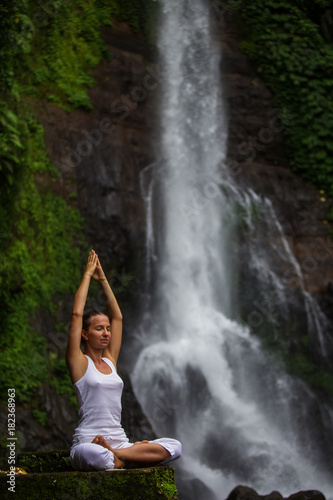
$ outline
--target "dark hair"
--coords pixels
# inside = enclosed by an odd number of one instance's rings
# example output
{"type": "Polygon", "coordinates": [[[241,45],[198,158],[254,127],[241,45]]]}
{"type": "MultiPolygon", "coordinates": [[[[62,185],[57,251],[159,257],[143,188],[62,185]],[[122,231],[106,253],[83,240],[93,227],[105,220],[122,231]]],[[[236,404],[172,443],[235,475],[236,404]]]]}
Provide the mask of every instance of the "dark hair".
{"type": "Polygon", "coordinates": [[[98,315],[102,315],[107,316],[107,314],[96,309],[91,309],[85,312],[84,312],[83,316],[82,325],[82,329],[86,331],[88,330],[91,323],[92,316],[93,317],[98,315]]]}

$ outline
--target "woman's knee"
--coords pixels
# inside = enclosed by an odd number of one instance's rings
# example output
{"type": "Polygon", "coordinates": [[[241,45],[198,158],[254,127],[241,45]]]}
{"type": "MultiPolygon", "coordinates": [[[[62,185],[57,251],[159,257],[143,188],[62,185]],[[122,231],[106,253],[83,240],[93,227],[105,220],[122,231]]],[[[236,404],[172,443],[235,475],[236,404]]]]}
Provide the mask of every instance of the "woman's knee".
{"type": "Polygon", "coordinates": [[[70,457],[71,463],[73,468],[77,470],[87,471],[98,470],[103,470],[114,467],[114,458],[113,453],[109,450],[99,445],[92,443],[85,443],[75,447],[71,452],[70,457]]]}
{"type": "Polygon", "coordinates": [[[172,456],[173,459],[176,459],[181,457],[182,453],[182,446],[181,442],[175,439],[173,439],[173,441],[172,445],[174,450],[174,454],[172,456]]]}
{"type": "Polygon", "coordinates": [[[171,438],[160,438],[152,441],[151,442],[157,443],[161,445],[169,452],[170,456],[167,460],[173,461],[181,457],[182,451],[182,444],[178,440],[171,438]]]}

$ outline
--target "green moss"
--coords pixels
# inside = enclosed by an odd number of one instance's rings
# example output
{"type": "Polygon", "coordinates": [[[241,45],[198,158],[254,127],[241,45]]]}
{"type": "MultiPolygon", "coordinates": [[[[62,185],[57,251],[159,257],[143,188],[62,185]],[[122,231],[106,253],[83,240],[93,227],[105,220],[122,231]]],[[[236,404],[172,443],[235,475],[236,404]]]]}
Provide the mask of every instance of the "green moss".
{"type": "Polygon", "coordinates": [[[1,242],[4,255],[0,263],[0,297],[2,305],[1,316],[4,333],[0,340],[0,357],[2,368],[0,375],[2,394],[5,402],[8,379],[16,390],[16,396],[19,401],[27,401],[33,389],[48,377],[48,362],[46,354],[46,339],[39,336],[30,325],[30,321],[33,317],[37,309],[45,310],[52,314],[56,312],[55,294],[64,294],[69,291],[74,292],[74,285],[79,279],[80,245],[82,245],[82,220],[77,210],[67,205],[63,198],[53,193],[47,184],[54,172],[45,151],[43,130],[30,115],[20,111],[20,136],[24,146],[21,152],[21,165],[17,175],[2,188],[9,198],[13,192],[12,203],[1,207],[2,228],[7,236],[1,242]],[[36,174],[45,176],[43,185],[36,181],[36,174]],[[16,369],[19,363],[20,370],[16,369]]]}
{"type": "MultiPolygon", "coordinates": [[[[254,0],[250,2],[235,0],[227,0],[226,5],[233,10],[242,36],[240,47],[254,62],[259,75],[272,92],[275,107],[283,125],[287,150],[292,168],[307,180],[325,191],[325,198],[333,195],[333,145],[329,138],[333,135],[333,49],[332,40],[327,31],[330,22],[333,3],[332,0],[297,0],[296,2],[288,0],[254,0]]],[[[265,345],[275,356],[286,364],[289,371],[301,377],[312,387],[333,396],[333,374],[332,367],[328,365],[320,370],[313,358],[313,346],[308,337],[304,336],[301,317],[285,322],[276,309],[274,317],[267,317],[261,326],[256,327],[256,331],[265,345]]],[[[252,312],[253,306],[243,306],[242,317],[247,318],[252,312]]],[[[333,211],[326,216],[328,221],[333,221],[333,211]]],[[[264,303],[267,297],[263,296],[259,301],[264,303]]]]}
{"type": "Polygon", "coordinates": [[[48,421],[48,417],[46,412],[44,410],[36,409],[32,409],[32,414],[36,420],[38,422],[43,426],[45,427],[48,421]]]}
{"type": "MultiPolygon", "coordinates": [[[[124,495],[123,499],[142,498],[144,499],[157,498],[172,500],[177,499],[177,491],[174,479],[174,469],[167,467],[158,467],[154,468],[149,468],[114,471],[111,473],[100,472],[92,473],[74,473],[67,475],[40,475],[53,485],[57,484],[57,487],[61,492],[62,484],[67,486],[66,494],[73,495],[73,491],[78,492],[70,487],[74,482],[82,495],[90,495],[94,492],[90,491],[96,487],[96,498],[102,499],[107,486],[110,486],[110,490],[114,496],[110,496],[110,499],[117,499],[124,495]],[[98,498],[97,494],[103,495],[98,498]]],[[[58,451],[31,453],[19,453],[17,459],[18,466],[23,468],[30,473],[56,473],[72,471],[69,459],[69,450],[60,450],[58,451]]]]}
{"type": "Polygon", "coordinates": [[[52,374],[51,383],[58,393],[59,394],[67,395],[72,405],[78,409],[76,397],[74,392],[73,387],[65,361],[63,356],[59,358],[56,358],[56,362],[53,367],[52,374]]]}
{"type": "Polygon", "coordinates": [[[264,208],[262,200],[253,200],[246,206],[239,204],[234,207],[235,220],[234,222],[239,229],[245,229],[249,227],[259,221],[263,214],[264,208]]]}
{"type": "Polygon", "coordinates": [[[72,200],[77,200],[78,198],[78,193],[76,191],[72,191],[69,195],[69,199],[72,200]]]}
{"type": "Polygon", "coordinates": [[[301,353],[290,354],[290,353],[284,357],[288,370],[306,381],[308,385],[333,397],[333,373],[318,367],[318,364],[311,360],[305,355],[301,353]]]}
{"type": "MultiPolygon", "coordinates": [[[[177,500],[178,496],[174,480],[174,470],[168,467],[161,467],[157,468],[124,470],[108,472],[66,472],[20,475],[16,477],[15,497],[19,500],[23,499],[36,500],[42,498],[51,498],[55,500],[73,500],[79,498],[87,498],[94,500],[177,500]]],[[[7,478],[3,477],[0,480],[0,493],[4,499],[10,498],[6,482],[7,478]]]]}
{"type": "MultiPolygon", "coordinates": [[[[2,336],[0,340],[1,384],[0,394],[2,401],[6,404],[8,383],[16,389],[16,403],[28,402],[36,388],[43,382],[50,379],[59,393],[69,394],[74,402],[73,388],[63,361],[61,348],[54,352],[45,338],[38,335],[31,325],[36,312],[54,317],[60,300],[67,294],[73,294],[80,277],[81,250],[86,248],[83,238],[83,221],[78,211],[52,190],[59,175],[47,156],[43,129],[37,122],[28,103],[32,100],[53,102],[69,111],[78,107],[91,108],[87,89],[95,84],[90,71],[104,57],[109,60],[111,56],[101,37],[101,25],[111,25],[114,18],[129,21],[134,29],[144,29],[152,0],[50,0],[37,4],[32,0],[3,0],[0,9],[1,30],[0,37],[0,193],[1,197],[0,220],[0,247],[2,255],[0,266],[0,287],[2,336]]],[[[45,422],[45,416],[39,406],[31,407],[37,420],[41,423],[45,422]]],[[[77,193],[74,188],[68,199],[76,201],[77,193]]],[[[67,332],[67,327],[63,327],[62,332],[67,332]]]]}
{"type": "Polygon", "coordinates": [[[91,69],[97,65],[103,57],[109,60],[111,56],[100,35],[101,25],[112,25],[112,18],[127,21],[134,30],[143,29],[148,34],[156,2],[148,0],[49,0],[45,5],[41,3],[37,5],[31,0],[17,2],[15,8],[8,8],[9,19],[7,31],[12,47],[21,62],[20,76],[14,80],[13,90],[20,95],[27,95],[35,99],[52,102],[69,110],[80,107],[90,110],[92,106],[86,89],[94,85],[91,69]]]}
{"type": "Polygon", "coordinates": [[[25,58],[25,64],[23,73],[18,84],[18,90],[34,98],[48,100],[64,107],[69,110],[73,107],[82,107],[91,110],[91,105],[86,89],[95,83],[90,73],[91,68],[97,65],[106,49],[101,40],[100,33],[100,21],[99,16],[104,18],[105,22],[110,24],[111,16],[114,12],[115,2],[110,2],[110,7],[101,11],[93,0],[80,1],[58,2],[50,2],[56,10],[54,15],[50,15],[43,7],[34,8],[31,3],[25,15],[29,15],[33,25],[33,29],[29,43],[29,51],[25,58]],[[37,19],[38,14],[45,17],[45,25],[38,29],[33,21],[37,19]]]}
{"type": "MultiPolygon", "coordinates": [[[[278,296],[274,293],[265,293],[264,289],[253,288],[253,295],[247,289],[246,296],[243,295],[243,303],[239,313],[245,324],[250,326],[253,334],[259,337],[265,349],[272,357],[281,369],[299,377],[312,389],[333,398],[333,367],[327,362],[318,363],[318,356],[315,352],[311,339],[307,333],[308,329],[306,317],[299,312],[290,316],[284,317],[283,310],[280,310],[278,296]]],[[[244,280],[241,276],[238,288],[244,280]]],[[[254,278],[252,285],[254,287],[256,282],[254,278]]]]}
{"type": "Polygon", "coordinates": [[[17,460],[17,466],[21,467],[30,473],[55,472],[64,472],[73,470],[70,464],[69,457],[69,450],[57,450],[59,451],[41,452],[32,452],[18,453],[17,460]]]}
{"type": "Polygon", "coordinates": [[[236,11],[241,18],[239,24],[243,34],[243,41],[241,47],[255,63],[259,74],[273,92],[275,106],[281,116],[288,116],[289,120],[284,120],[286,142],[292,167],[306,179],[333,195],[333,144],[329,139],[333,132],[333,44],[326,38],[321,21],[332,4],[330,0],[309,2],[305,0],[294,2],[283,0],[256,0],[249,2],[228,1],[228,5],[236,11]]]}

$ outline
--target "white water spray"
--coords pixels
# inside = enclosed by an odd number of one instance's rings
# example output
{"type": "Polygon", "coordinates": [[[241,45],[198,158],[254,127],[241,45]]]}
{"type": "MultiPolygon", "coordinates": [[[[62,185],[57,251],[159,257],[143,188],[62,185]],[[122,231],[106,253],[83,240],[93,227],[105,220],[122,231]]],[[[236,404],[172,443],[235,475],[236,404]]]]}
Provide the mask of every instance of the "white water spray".
{"type": "MultiPolygon", "coordinates": [[[[147,205],[147,283],[155,282],[154,288],[156,295],[144,312],[144,330],[140,330],[142,348],[132,378],[134,389],[143,408],[158,435],[172,435],[183,442],[182,467],[198,479],[221,500],[239,483],[253,487],[262,495],[275,489],[284,494],[290,494],[300,489],[319,489],[329,496],[333,490],[325,468],[325,438],[327,430],[332,423],[332,410],[317,402],[315,397],[303,383],[293,379],[274,367],[274,363],[249,328],[236,322],[237,312],[233,290],[238,254],[235,226],[237,207],[241,207],[247,226],[254,230],[253,207],[261,204],[269,221],[279,235],[279,244],[273,243],[272,251],[289,262],[301,277],[300,271],[269,203],[250,191],[243,192],[232,182],[225,167],[227,123],[218,68],[220,55],[210,42],[209,8],[203,0],[164,0],[161,15],[161,32],[159,46],[164,72],[164,98],[161,108],[161,135],[162,160],[160,165],[152,165],[143,173],[142,184],[147,205]],[[157,225],[154,221],[154,194],[158,184],[159,204],[163,214],[157,225]],[[310,411],[320,412],[316,419],[322,429],[314,431],[308,415],[310,411]]],[[[253,237],[248,249],[248,265],[253,268],[264,285],[270,283],[283,305],[285,286],[266,258],[265,252],[253,237]]],[[[308,297],[304,312],[320,323],[316,310],[308,297]]],[[[319,338],[321,349],[325,349],[323,333],[320,329],[319,338]]]]}

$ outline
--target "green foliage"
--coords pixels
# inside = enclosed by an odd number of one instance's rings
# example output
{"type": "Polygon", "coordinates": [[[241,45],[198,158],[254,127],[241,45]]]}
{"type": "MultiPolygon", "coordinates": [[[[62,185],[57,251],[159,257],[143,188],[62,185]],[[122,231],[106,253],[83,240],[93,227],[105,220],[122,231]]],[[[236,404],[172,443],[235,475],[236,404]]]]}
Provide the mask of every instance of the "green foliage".
{"type": "Polygon", "coordinates": [[[286,364],[289,371],[304,379],[310,386],[320,390],[332,397],[333,395],[333,372],[326,370],[322,369],[318,369],[318,365],[303,354],[299,353],[292,355],[289,353],[285,358],[286,364]]]}
{"type": "Polygon", "coordinates": [[[12,48],[21,61],[20,78],[15,81],[15,91],[20,94],[25,94],[34,99],[47,100],[63,107],[69,111],[74,108],[82,107],[86,109],[91,109],[87,88],[93,86],[94,80],[91,74],[91,69],[98,64],[102,57],[110,58],[110,54],[100,35],[101,25],[111,25],[113,18],[129,21],[133,29],[147,29],[153,10],[154,0],[52,0],[37,5],[31,0],[26,2],[18,2],[16,10],[11,12],[11,19],[7,27],[7,43],[9,39],[12,48]]]}
{"type": "Polygon", "coordinates": [[[5,404],[8,382],[16,389],[17,402],[28,401],[33,391],[48,377],[49,369],[46,353],[46,339],[35,332],[30,323],[37,309],[55,312],[54,296],[73,290],[73,284],[77,271],[82,222],[77,211],[67,205],[62,198],[52,193],[50,186],[56,173],[45,152],[43,128],[37,123],[19,92],[25,59],[30,51],[33,38],[32,23],[26,11],[28,3],[18,1],[13,5],[1,6],[0,15],[4,22],[1,34],[0,67],[1,84],[0,109],[0,193],[1,197],[0,220],[0,245],[2,256],[0,264],[0,292],[1,304],[0,317],[2,328],[0,341],[1,383],[1,396],[5,404]],[[36,182],[36,176],[42,176],[44,183],[36,182]]]}
{"type": "Polygon", "coordinates": [[[1,101],[0,104],[0,139],[1,143],[0,150],[1,160],[0,167],[0,171],[4,171],[7,182],[12,183],[14,169],[17,169],[20,164],[19,152],[22,151],[23,147],[19,137],[20,133],[19,128],[18,117],[14,114],[12,110],[7,107],[5,102],[1,101]]]}
{"type": "MultiPolygon", "coordinates": [[[[175,484],[174,469],[170,467],[159,467],[125,470],[120,473],[110,473],[101,471],[90,474],[75,471],[70,467],[68,450],[55,453],[42,453],[28,454],[22,453],[18,455],[18,465],[31,473],[25,482],[25,477],[19,478],[23,481],[17,480],[18,486],[15,495],[16,500],[38,500],[42,498],[57,498],[65,500],[83,499],[118,500],[131,500],[135,499],[156,500],[178,500],[177,488],[175,484]],[[23,482],[25,487],[19,488],[23,482]]],[[[7,491],[8,485],[5,476],[0,484],[2,497],[9,498],[7,491]]]]}
{"type": "Polygon", "coordinates": [[[234,207],[235,212],[236,222],[239,228],[245,229],[258,221],[261,217],[263,213],[264,208],[262,200],[253,200],[246,206],[239,204],[234,207]]]}
{"type": "Polygon", "coordinates": [[[11,36],[16,14],[19,10],[20,2],[13,2],[10,0],[3,0],[0,10],[0,23],[1,27],[0,34],[0,81],[1,89],[7,89],[11,87],[13,83],[14,71],[17,64],[16,51],[16,45],[11,36]]]}
{"type": "Polygon", "coordinates": [[[48,417],[46,412],[42,410],[34,409],[32,410],[32,414],[37,421],[38,422],[44,427],[45,427],[48,421],[48,417]]]}
{"type": "Polygon", "coordinates": [[[73,390],[73,386],[71,381],[64,357],[60,357],[57,361],[55,366],[52,372],[52,377],[51,382],[54,387],[58,393],[64,395],[68,395],[69,399],[73,406],[77,407],[77,403],[75,395],[73,390]]]}
{"type": "Polygon", "coordinates": [[[17,457],[17,462],[18,466],[30,473],[59,472],[73,471],[72,467],[70,463],[69,453],[68,449],[63,451],[51,452],[19,453],[17,457]]]}
{"type": "Polygon", "coordinates": [[[293,118],[284,126],[290,160],[293,169],[298,172],[307,180],[333,194],[333,146],[331,138],[333,131],[333,45],[324,40],[320,21],[326,9],[332,5],[332,1],[324,0],[313,2],[302,0],[295,2],[284,0],[254,0],[250,2],[237,2],[238,11],[246,28],[244,32],[245,40],[242,44],[242,48],[255,62],[260,75],[273,92],[275,106],[279,112],[286,113],[293,118]]]}
{"type": "Polygon", "coordinates": [[[154,27],[155,17],[158,6],[158,0],[118,0],[119,9],[118,10],[117,19],[120,21],[128,22],[133,31],[137,31],[141,29],[144,33],[147,40],[150,45],[153,45],[154,41],[154,27]]]}
{"type": "MultiPolygon", "coordinates": [[[[59,393],[71,395],[73,401],[73,389],[61,352],[51,352],[46,339],[48,331],[41,336],[31,327],[37,311],[54,315],[57,309],[57,300],[66,294],[72,293],[79,280],[80,249],[84,246],[82,231],[83,222],[77,210],[66,204],[64,199],[52,191],[58,174],[46,154],[43,129],[35,119],[28,104],[31,100],[53,102],[69,111],[77,107],[92,108],[87,91],[94,83],[91,72],[103,56],[110,60],[110,54],[101,37],[101,25],[111,25],[114,18],[129,22],[134,29],[145,29],[154,0],[49,0],[37,3],[32,0],[3,0],[0,7],[0,142],[0,247],[2,256],[0,264],[0,319],[2,327],[0,342],[0,398],[6,403],[8,382],[16,391],[17,402],[28,402],[36,388],[45,380],[50,380],[59,393]]],[[[45,424],[45,416],[40,408],[33,408],[36,419],[45,424]]],[[[78,194],[73,190],[68,199],[75,200],[78,194]]]]}
{"type": "Polygon", "coordinates": [[[7,470],[8,461],[8,449],[7,444],[8,446],[7,434],[6,437],[0,437],[0,470],[7,470]]]}
{"type": "Polygon", "coordinates": [[[94,81],[90,73],[91,68],[97,65],[105,49],[100,37],[100,21],[98,16],[104,17],[106,22],[109,18],[115,2],[111,2],[108,11],[98,9],[94,0],[64,2],[59,0],[37,5],[32,2],[25,3],[20,14],[15,17],[19,20],[10,35],[16,44],[17,51],[25,51],[20,80],[16,82],[17,90],[20,94],[24,93],[36,99],[46,99],[64,107],[69,110],[73,107],[91,108],[86,88],[93,85],[94,81]],[[20,42],[24,38],[24,45],[20,42]]]}
{"type": "MultiPolygon", "coordinates": [[[[283,122],[288,154],[292,168],[310,182],[325,190],[328,195],[333,196],[333,144],[331,138],[333,134],[333,44],[326,30],[330,22],[333,4],[332,0],[298,0],[294,2],[287,0],[254,0],[250,2],[235,0],[229,0],[228,5],[237,13],[243,36],[241,47],[255,63],[259,74],[272,91],[274,98],[274,104],[283,122]]],[[[310,385],[333,396],[333,370],[328,366],[319,370],[314,360],[308,337],[298,338],[291,325],[287,325],[284,329],[292,334],[295,349],[290,353],[287,340],[282,338],[279,330],[280,326],[272,324],[267,331],[275,332],[275,341],[269,340],[262,331],[264,344],[278,357],[284,360],[289,371],[301,377],[310,385]]],[[[326,217],[329,221],[333,220],[333,211],[326,217]]]]}
{"type": "Polygon", "coordinates": [[[80,259],[79,247],[82,243],[81,233],[82,221],[77,211],[67,205],[63,198],[52,193],[46,182],[52,183],[51,177],[55,172],[46,155],[42,127],[28,114],[20,114],[21,137],[24,147],[22,153],[25,166],[21,168],[20,176],[13,176],[12,183],[2,186],[3,193],[16,192],[12,203],[1,207],[1,220],[4,236],[1,241],[4,253],[0,263],[0,298],[2,306],[0,315],[2,327],[0,360],[2,368],[0,375],[0,385],[5,394],[9,379],[15,389],[19,401],[27,401],[32,392],[48,375],[48,363],[46,355],[46,340],[33,331],[29,323],[38,308],[54,313],[56,309],[53,299],[56,293],[63,295],[67,292],[74,292],[73,286],[79,281],[78,266],[80,259]],[[35,178],[35,174],[45,174],[44,184],[39,186],[35,178]]]}

